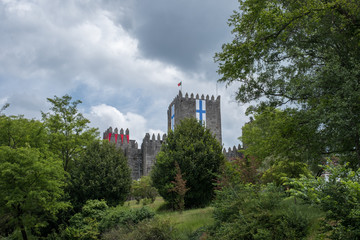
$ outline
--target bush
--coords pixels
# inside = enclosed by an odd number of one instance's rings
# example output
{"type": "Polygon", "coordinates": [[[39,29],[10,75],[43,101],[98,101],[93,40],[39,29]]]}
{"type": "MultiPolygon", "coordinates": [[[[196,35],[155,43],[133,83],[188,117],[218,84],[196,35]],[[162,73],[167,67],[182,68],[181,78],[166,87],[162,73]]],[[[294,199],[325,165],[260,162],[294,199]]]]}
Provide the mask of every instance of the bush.
{"type": "Polygon", "coordinates": [[[158,195],[156,188],[152,186],[152,181],[150,177],[148,176],[144,176],[137,180],[133,180],[133,182],[131,188],[131,196],[136,200],[138,205],[140,202],[140,200],[144,199],[143,204],[145,205],[149,203],[153,203],[158,195]]]}
{"type": "Polygon", "coordinates": [[[121,226],[125,228],[130,228],[133,226],[146,219],[154,218],[155,213],[149,209],[145,207],[138,209],[130,209],[125,207],[119,206],[113,208],[109,208],[104,200],[88,200],[83,207],[81,212],[76,214],[72,216],[69,222],[69,226],[63,231],[62,236],[63,239],[98,239],[101,234],[110,229],[116,227],[121,226]]]}
{"type": "Polygon", "coordinates": [[[69,226],[63,231],[62,236],[63,239],[98,239],[100,234],[99,227],[99,223],[102,219],[106,212],[108,208],[107,204],[104,200],[98,201],[100,200],[88,200],[83,207],[81,212],[76,214],[72,216],[69,222],[69,226]]]}
{"type": "Polygon", "coordinates": [[[325,171],[328,175],[328,177],[310,178],[304,176],[300,179],[291,179],[290,184],[294,187],[291,190],[292,195],[301,198],[310,203],[316,205],[326,212],[326,228],[332,239],[360,239],[360,168],[355,171],[351,169],[346,165],[340,165],[335,162],[325,166],[325,171]]]}
{"type": "Polygon", "coordinates": [[[169,220],[165,219],[153,218],[155,219],[150,219],[143,221],[136,225],[133,225],[129,228],[122,226],[112,229],[108,232],[103,235],[103,239],[108,240],[122,239],[123,240],[171,240],[176,239],[175,233],[176,235],[175,229],[173,225],[169,220]]]}
{"type": "Polygon", "coordinates": [[[139,209],[131,209],[124,207],[115,207],[117,208],[109,209],[104,217],[100,223],[99,227],[101,232],[104,232],[108,230],[117,226],[122,225],[126,227],[129,227],[137,224],[143,220],[153,218],[155,214],[153,211],[146,207],[143,207],[139,209]]]}
{"type": "Polygon", "coordinates": [[[299,201],[295,202],[293,198],[286,199],[286,193],[279,188],[269,185],[263,187],[251,185],[243,185],[239,184],[234,187],[227,187],[218,192],[218,196],[214,204],[215,208],[214,212],[215,224],[209,231],[211,236],[210,239],[302,239],[306,238],[309,234],[311,227],[316,220],[320,217],[321,211],[308,205],[300,204],[299,201]]]}

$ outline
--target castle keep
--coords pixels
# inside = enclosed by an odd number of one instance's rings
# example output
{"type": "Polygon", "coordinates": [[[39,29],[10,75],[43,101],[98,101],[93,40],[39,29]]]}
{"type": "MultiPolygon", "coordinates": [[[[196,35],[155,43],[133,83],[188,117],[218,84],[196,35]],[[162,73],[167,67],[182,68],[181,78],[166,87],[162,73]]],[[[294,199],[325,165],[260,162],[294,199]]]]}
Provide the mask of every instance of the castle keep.
{"type": "Polygon", "coordinates": [[[221,129],[221,122],[220,99],[219,95],[215,100],[214,96],[209,97],[209,95],[206,96],[206,99],[203,94],[199,99],[198,93],[195,98],[193,94],[189,96],[186,92],[185,96],[182,96],[181,90],[179,93],[170,104],[167,112],[168,116],[168,129],[174,130],[174,128],[178,123],[185,118],[195,118],[215,135],[218,141],[222,144],[221,129]]]}
{"type": "MultiPolygon", "coordinates": [[[[221,128],[220,95],[215,100],[214,96],[209,97],[208,94],[206,97],[192,94],[190,96],[186,93],[184,97],[180,90],[179,93],[170,104],[167,112],[168,118],[168,130],[173,130],[180,122],[183,118],[195,118],[215,135],[216,138],[222,145],[221,128]]],[[[150,138],[150,133],[146,133],[140,148],[135,140],[131,140],[130,137],[129,128],[124,131],[121,127],[120,131],[116,128],[113,130],[111,126],[103,133],[103,139],[105,139],[116,144],[116,147],[120,147],[123,151],[128,160],[128,164],[132,170],[132,179],[138,179],[142,176],[148,175],[156,160],[156,156],[160,150],[162,144],[166,138],[166,133],[161,138],[159,133],[156,138],[154,133],[150,138]]],[[[242,155],[237,151],[240,149],[240,144],[237,149],[234,145],[233,149],[229,148],[227,152],[224,147],[223,153],[228,159],[242,155]]]]}

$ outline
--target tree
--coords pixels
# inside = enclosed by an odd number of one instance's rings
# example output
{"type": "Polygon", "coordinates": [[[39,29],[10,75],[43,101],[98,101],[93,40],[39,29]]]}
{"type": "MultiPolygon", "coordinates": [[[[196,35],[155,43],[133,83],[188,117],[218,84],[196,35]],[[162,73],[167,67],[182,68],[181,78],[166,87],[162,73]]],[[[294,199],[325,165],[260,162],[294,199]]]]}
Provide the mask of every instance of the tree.
{"type": "Polygon", "coordinates": [[[317,125],[306,124],[307,112],[301,112],[289,108],[283,111],[276,109],[268,108],[259,113],[255,114],[255,119],[248,123],[242,128],[243,132],[241,139],[246,147],[244,151],[245,156],[252,156],[260,165],[259,171],[263,173],[262,179],[265,183],[275,181],[278,185],[283,183],[282,177],[300,177],[301,174],[309,175],[308,164],[314,172],[320,171],[318,164],[322,157],[323,152],[320,135],[318,132],[317,125]]]}
{"type": "Polygon", "coordinates": [[[47,113],[42,113],[43,121],[48,131],[49,137],[49,143],[50,149],[60,157],[63,161],[63,166],[66,172],[69,168],[69,164],[84,150],[84,147],[96,139],[98,135],[97,129],[87,126],[91,122],[78,112],[77,105],[82,102],[79,100],[71,102],[72,96],[66,95],[60,98],[55,95],[53,99],[49,98],[47,100],[52,104],[51,111],[47,113]]]}
{"type": "Polygon", "coordinates": [[[317,125],[326,154],[337,153],[344,155],[355,164],[360,164],[360,103],[360,46],[360,2],[347,0],[315,0],[293,1],[261,0],[241,0],[240,5],[240,11],[234,13],[229,22],[235,36],[233,42],[223,45],[222,52],[216,54],[215,59],[219,64],[219,74],[223,75],[219,81],[229,84],[236,81],[242,82],[236,97],[239,102],[247,103],[258,99],[257,111],[261,112],[264,106],[291,106],[299,110],[308,112],[304,124],[317,125]]]}
{"type": "Polygon", "coordinates": [[[242,136],[240,139],[246,147],[244,151],[245,155],[249,155],[255,157],[258,161],[263,162],[270,157],[278,157],[287,158],[310,164],[315,163],[317,166],[317,160],[320,158],[323,151],[321,144],[320,134],[317,131],[317,126],[306,124],[307,119],[306,112],[301,113],[294,109],[279,110],[271,108],[263,109],[261,113],[255,113],[253,120],[242,127],[242,136]]]}
{"type": "Polygon", "coordinates": [[[104,199],[111,206],[123,203],[127,198],[130,192],[131,184],[131,172],[127,162],[127,160],[120,148],[116,148],[114,144],[105,141],[101,142],[96,141],[91,144],[81,156],[74,164],[74,168],[70,171],[71,179],[70,194],[75,205],[76,206],[84,204],[88,199],[104,199]]]}
{"type": "Polygon", "coordinates": [[[211,133],[197,122],[196,119],[184,119],[175,129],[174,131],[170,131],[168,136],[163,145],[161,150],[157,156],[156,161],[151,173],[151,177],[153,181],[154,186],[158,189],[159,193],[165,200],[174,205],[177,197],[175,193],[170,191],[174,186],[173,182],[176,174],[175,162],[178,162],[180,168],[183,175],[183,179],[186,180],[187,186],[190,189],[185,196],[185,207],[197,207],[206,205],[213,199],[214,193],[214,184],[216,179],[216,175],[220,173],[220,168],[224,162],[224,158],[221,145],[211,133]]]}
{"type": "Polygon", "coordinates": [[[188,188],[186,188],[186,180],[183,179],[182,175],[181,170],[178,163],[176,162],[175,161],[176,174],[175,179],[176,180],[171,182],[174,184],[174,187],[168,190],[177,194],[177,198],[175,202],[177,206],[177,211],[178,209],[181,214],[183,212],[185,204],[184,200],[186,192],[190,189],[188,188]]]}
{"type": "Polygon", "coordinates": [[[47,137],[45,129],[43,124],[39,121],[33,119],[31,120],[27,119],[22,116],[10,116],[0,115],[0,146],[8,146],[12,148],[25,147],[30,147],[34,148],[43,149],[47,148],[47,137]]]}
{"type": "Polygon", "coordinates": [[[46,226],[48,221],[55,218],[58,211],[66,208],[70,205],[65,202],[61,201],[64,193],[63,189],[66,175],[62,167],[61,161],[55,157],[49,152],[45,153],[33,148],[26,147],[14,148],[7,146],[0,146],[0,210],[1,216],[10,215],[11,219],[8,223],[21,231],[22,236],[24,240],[28,238],[29,231],[36,232],[40,228],[46,226]]]}

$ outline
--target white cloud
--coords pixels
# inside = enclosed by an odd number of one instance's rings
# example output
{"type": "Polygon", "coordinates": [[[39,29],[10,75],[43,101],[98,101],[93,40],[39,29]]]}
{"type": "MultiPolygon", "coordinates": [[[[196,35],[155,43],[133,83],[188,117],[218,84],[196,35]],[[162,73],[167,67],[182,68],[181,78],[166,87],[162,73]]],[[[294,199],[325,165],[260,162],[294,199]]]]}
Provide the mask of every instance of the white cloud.
{"type": "Polygon", "coordinates": [[[104,104],[100,104],[102,105],[92,106],[90,113],[85,115],[91,122],[91,126],[99,128],[101,134],[110,127],[114,128],[112,129],[118,128],[119,132],[122,127],[125,131],[128,127],[130,134],[130,139],[134,139],[140,144],[141,144],[146,132],[149,132],[151,136],[155,134],[157,139],[157,134],[160,134],[161,138],[164,132],[160,130],[148,129],[146,120],[143,116],[131,112],[123,113],[118,110],[114,107],[104,104]]]}
{"type": "MultiPolygon", "coordinates": [[[[149,23],[159,9],[153,3],[148,10],[137,1],[128,0],[110,1],[78,1],[60,0],[48,1],[0,0],[0,76],[1,86],[0,90],[1,102],[6,95],[11,105],[5,112],[13,114],[25,114],[25,117],[40,117],[40,110],[47,111],[48,105],[46,98],[56,95],[60,97],[66,94],[72,95],[74,100],[79,99],[83,101],[82,106],[93,126],[98,128],[102,132],[109,127],[129,128],[131,137],[140,143],[146,132],[163,134],[167,129],[167,107],[178,92],[177,83],[183,81],[183,92],[216,95],[216,79],[214,65],[212,61],[213,52],[216,44],[224,39],[224,34],[216,34],[223,31],[226,21],[212,26],[201,39],[197,34],[193,35],[195,30],[203,27],[199,23],[186,25],[186,28],[173,28],[181,38],[170,36],[168,32],[162,31],[156,21],[147,29],[142,29],[140,25],[149,23]],[[161,39],[163,44],[154,44],[160,48],[155,48],[150,40],[146,46],[156,51],[146,57],[139,46],[150,39],[149,34],[161,39]],[[181,61],[186,61],[191,65],[198,61],[196,70],[186,71],[182,66],[181,61]],[[156,57],[160,52],[172,55],[166,58],[156,57]],[[180,57],[180,61],[165,61],[160,59],[173,59],[180,57]],[[175,48],[167,49],[169,40],[175,48]],[[139,39],[141,29],[146,30],[139,39]],[[192,54],[180,54],[185,51],[192,54]]],[[[222,98],[223,137],[225,145],[237,143],[237,137],[241,135],[240,129],[244,122],[243,109],[231,100],[231,90],[218,90],[222,98]]],[[[197,18],[204,18],[195,11],[184,11],[193,6],[191,1],[169,2],[163,5],[163,12],[182,10],[176,18],[170,15],[163,15],[170,18],[162,20],[168,26],[182,26],[186,16],[197,18]]],[[[221,9],[228,9],[227,4],[233,5],[238,3],[222,3],[217,7],[218,1],[212,0],[206,9],[219,13],[221,9]]],[[[214,19],[209,11],[203,11],[210,15],[204,17],[214,19]]],[[[203,1],[198,1],[196,5],[203,5],[203,1]]],[[[206,26],[210,26],[207,21],[202,21],[206,26]]]]}

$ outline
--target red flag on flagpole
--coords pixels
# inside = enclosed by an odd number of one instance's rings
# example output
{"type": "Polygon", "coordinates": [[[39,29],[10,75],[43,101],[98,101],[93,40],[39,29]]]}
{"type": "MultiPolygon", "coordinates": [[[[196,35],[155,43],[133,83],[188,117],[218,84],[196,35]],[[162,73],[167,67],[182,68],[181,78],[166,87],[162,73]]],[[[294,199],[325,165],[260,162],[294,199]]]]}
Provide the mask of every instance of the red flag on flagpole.
{"type": "Polygon", "coordinates": [[[178,86],[181,86],[182,84],[182,82],[180,82],[179,81],[178,86]]]}

